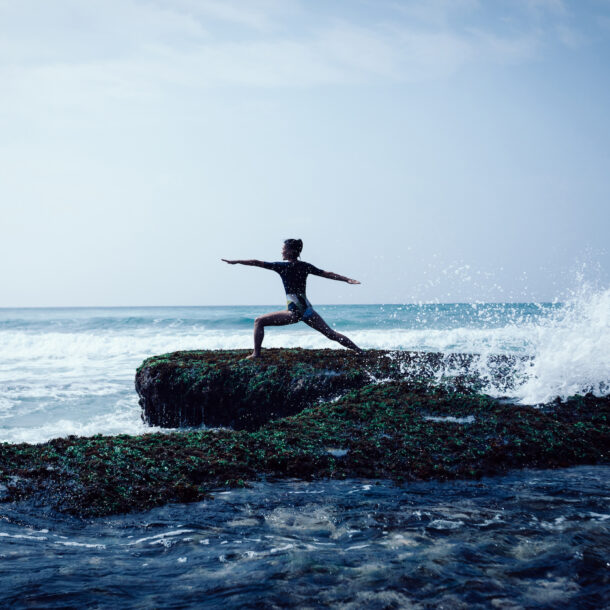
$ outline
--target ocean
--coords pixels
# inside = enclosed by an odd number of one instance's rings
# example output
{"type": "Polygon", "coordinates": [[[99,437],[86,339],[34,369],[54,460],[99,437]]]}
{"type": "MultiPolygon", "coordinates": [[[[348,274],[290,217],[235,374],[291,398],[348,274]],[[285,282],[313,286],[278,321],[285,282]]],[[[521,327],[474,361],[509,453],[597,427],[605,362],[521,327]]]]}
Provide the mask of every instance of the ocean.
{"type": "MultiPolygon", "coordinates": [[[[271,306],[92,308],[0,309],[0,441],[39,443],[59,436],[127,433],[136,434],[151,430],[143,424],[134,385],[135,369],[148,356],[179,350],[251,348],[253,320],[259,315],[279,308],[271,306]]],[[[519,354],[534,358],[519,374],[513,398],[529,405],[590,391],[603,396],[610,391],[610,290],[580,294],[569,302],[508,304],[498,303],[401,305],[325,305],[315,307],[330,326],[345,334],[363,348],[492,354],[519,354]]],[[[341,348],[301,322],[291,326],[267,328],[263,347],[341,348]]],[[[498,393],[494,387],[488,387],[489,394],[498,393]]]]}
{"type": "MultiPolygon", "coordinates": [[[[524,471],[480,482],[424,483],[395,485],[387,481],[261,481],[249,489],[218,492],[213,500],[190,505],[173,505],[131,515],[82,520],[30,504],[0,506],[1,604],[13,607],[283,607],[287,606],[501,608],[534,607],[603,607],[610,595],[610,466],[591,466],[552,471],[524,471]]],[[[256,316],[282,307],[268,306],[0,309],[0,442],[37,443],[65,435],[136,434],[157,430],[143,424],[134,385],[135,368],[148,356],[179,350],[249,348],[252,344],[252,325],[256,316]]],[[[559,303],[523,303],[324,305],[315,307],[330,325],[365,348],[527,356],[508,397],[525,404],[537,404],[579,393],[610,394],[610,290],[585,291],[559,303]]],[[[267,329],[264,347],[339,348],[323,336],[302,324],[267,329]]],[[[501,395],[491,384],[484,391],[501,395]]]]}

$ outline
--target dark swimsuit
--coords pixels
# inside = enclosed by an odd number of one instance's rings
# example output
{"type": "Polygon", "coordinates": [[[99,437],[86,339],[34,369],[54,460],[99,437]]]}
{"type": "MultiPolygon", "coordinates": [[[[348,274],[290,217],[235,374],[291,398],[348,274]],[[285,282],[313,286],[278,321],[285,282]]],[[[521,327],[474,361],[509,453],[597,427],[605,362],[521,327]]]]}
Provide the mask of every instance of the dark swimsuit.
{"type": "Polygon", "coordinates": [[[299,320],[307,321],[313,315],[314,311],[312,306],[306,296],[306,281],[309,274],[321,276],[325,272],[312,265],[302,261],[297,260],[295,261],[271,262],[265,262],[263,267],[277,272],[281,277],[286,292],[287,302],[287,309],[296,314],[299,320]]]}

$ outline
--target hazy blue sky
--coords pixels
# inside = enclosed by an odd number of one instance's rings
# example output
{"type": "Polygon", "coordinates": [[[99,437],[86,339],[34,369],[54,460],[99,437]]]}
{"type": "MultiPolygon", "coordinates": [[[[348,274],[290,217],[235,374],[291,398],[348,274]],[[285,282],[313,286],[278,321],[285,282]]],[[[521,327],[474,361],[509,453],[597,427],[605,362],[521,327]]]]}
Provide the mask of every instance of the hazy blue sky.
{"type": "Polygon", "coordinates": [[[573,282],[573,273],[585,263],[596,280],[608,283],[610,208],[610,4],[609,0],[423,0],[419,1],[347,0],[0,0],[0,306],[218,304],[283,303],[283,291],[276,273],[224,265],[220,257],[277,260],[285,237],[304,239],[303,260],[363,281],[359,287],[312,277],[308,290],[313,303],[354,303],[552,299],[573,282]]]}

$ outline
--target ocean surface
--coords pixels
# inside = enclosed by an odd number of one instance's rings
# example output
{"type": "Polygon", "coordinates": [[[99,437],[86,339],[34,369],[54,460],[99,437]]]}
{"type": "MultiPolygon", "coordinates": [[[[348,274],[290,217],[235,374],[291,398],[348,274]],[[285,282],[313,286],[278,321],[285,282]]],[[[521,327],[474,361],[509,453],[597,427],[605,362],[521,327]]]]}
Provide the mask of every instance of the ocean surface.
{"type": "MultiPolygon", "coordinates": [[[[31,504],[0,505],[0,606],[20,608],[88,607],[137,608],[227,607],[464,608],[610,608],[610,466],[594,466],[551,471],[524,471],[480,482],[420,483],[397,486],[385,481],[261,481],[249,489],[218,492],[214,499],[190,505],[173,505],[138,514],[86,520],[68,517],[31,504]]],[[[186,349],[251,348],[254,317],[279,308],[272,306],[0,309],[0,441],[36,443],[67,435],[138,433],[154,430],[142,424],[134,383],[135,368],[150,355],[186,349]]],[[[610,394],[610,290],[585,292],[558,303],[316,306],[328,323],[364,348],[480,353],[482,369],[487,355],[514,354],[528,357],[516,372],[511,398],[529,405],[590,391],[598,395],[610,394]]],[[[265,347],[339,347],[302,323],[292,326],[266,329],[265,347]]],[[[490,384],[485,391],[499,396],[499,390],[490,384]]]]}
{"type": "Polygon", "coordinates": [[[397,487],[388,482],[367,480],[257,483],[251,488],[216,493],[213,500],[187,505],[170,505],[147,512],[85,521],[44,512],[30,506],[0,506],[0,606],[8,608],[322,608],[510,609],[527,608],[602,610],[610,604],[610,467],[596,466],[550,471],[524,471],[478,482],[414,483],[397,487]]]}
{"type": "MultiPolygon", "coordinates": [[[[14,309],[0,309],[0,441],[37,443],[59,436],[127,433],[135,434],[150,430],[141,422],[141,412],[134,389],[135,370],[145,357],[178,350],[252,348],[252,323],[257,316],[279,308],[272,306],[248,306],[244,307],[189,307],[14,309]]],[[[532,361],[514,373],[518,376],[513,398],[529,405],[588,391],[601,395],[610,392],[610,290],[583,294],[565,303],[483,304],[373,305],[316,306],[317,310],[333,328],[345,333],[363,348],[492,354],[515,354],[532,356],[532,361]]],[[[266,329],[264,347],[340,348],[302,323],[266,329]]],[[[486,389],[491,395],[499,392],[492,385],[486,389]]]]}

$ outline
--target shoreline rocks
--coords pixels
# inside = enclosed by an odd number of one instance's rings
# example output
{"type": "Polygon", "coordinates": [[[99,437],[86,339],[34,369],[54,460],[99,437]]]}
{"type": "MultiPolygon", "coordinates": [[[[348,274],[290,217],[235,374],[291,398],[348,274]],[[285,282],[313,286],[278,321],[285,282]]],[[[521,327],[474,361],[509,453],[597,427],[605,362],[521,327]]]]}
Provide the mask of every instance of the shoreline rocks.
{"type": "MultiPolygon", "coordinates": [[[[0,443],[0,502],[27,500],[64,512],[86,517],[145,510],[165,503],[197,501],[226,486],[247,485],[249,481],[265,478],[297,477],[302,479],[355,477],[393,480],[399,483],[413,480],[471,478],[500,474],[515,468],[555,468],[583,464],[608,464],[610,447],[610,397],[578,396],[539,408],[512,404],[473,392],[413,379],[370,384],[348,391],[336,400],[309,404],[297,414],[264,423],[252,431],[221,428],[188,430],[155,434],[60,438],[38,445],[0,443]]],[[[178,388],[186,387],[193,365],[192,351],[147,360],[137,375],[160,368],[183,362],[168,378],[178,380],[178,388]]],[[[206,359],[216,357],[222,380],[224,367],[233,366],[240,372],[254,371],[258,363],[241,365],[244,352],[207,352],[206,359]]],[[[272,358],[259,369],[263,387],[282,378],[272,358]]],[[[307,362],[302,351],[290,350],[292,356],[286,367],[295,369],[307,362]]],[[[259,381],[250,387],[254,396],[266,396],[265,392],[256,393],[259,381]]],[[[279,385],[279,394],[288,396],[286,386],[279,385]]],[[[235,393],[243,386],[238,383],[229,387],[235,393]]]]}

